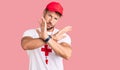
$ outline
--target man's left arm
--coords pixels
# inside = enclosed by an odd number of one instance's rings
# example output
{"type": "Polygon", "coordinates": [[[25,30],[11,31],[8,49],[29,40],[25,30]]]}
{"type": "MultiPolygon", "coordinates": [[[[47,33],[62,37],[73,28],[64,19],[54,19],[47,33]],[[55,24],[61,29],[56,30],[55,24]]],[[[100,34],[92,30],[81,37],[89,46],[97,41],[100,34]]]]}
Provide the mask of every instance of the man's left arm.
{"type": "Polygon", "coordinates": [[[54,50],[56,54],[66,59],[69,59],[71,57],[72,51],[71,45],[65,42],[63,42],[59,43],[54,40],[52,38],[46,43],[48,43],[50,47],[54,50]]]}

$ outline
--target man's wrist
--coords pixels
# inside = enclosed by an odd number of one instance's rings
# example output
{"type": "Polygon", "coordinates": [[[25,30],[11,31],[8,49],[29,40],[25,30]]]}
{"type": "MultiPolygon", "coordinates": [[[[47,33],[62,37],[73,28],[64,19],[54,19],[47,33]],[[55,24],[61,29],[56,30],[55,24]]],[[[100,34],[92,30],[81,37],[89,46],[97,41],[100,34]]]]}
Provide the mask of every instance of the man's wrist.
{"type": "Polygon", "coordinates": [[[52,38],[49,34],[48,37],[45,39],[44,40],[45,44],[46,43],[52,38]]]}

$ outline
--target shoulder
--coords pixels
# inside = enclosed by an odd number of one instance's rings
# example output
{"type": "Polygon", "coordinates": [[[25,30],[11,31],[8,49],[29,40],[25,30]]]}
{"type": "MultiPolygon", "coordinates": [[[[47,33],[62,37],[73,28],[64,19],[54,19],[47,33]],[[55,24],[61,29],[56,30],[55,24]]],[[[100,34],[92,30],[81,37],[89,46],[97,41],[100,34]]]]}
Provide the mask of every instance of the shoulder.
{"type": "Polygon", "coordinates": [[[30,29],[26,30],[23,34],[23,37],[28,36],[32,37],[36,35],[37,33],[36,34],[36,29],[30,29]]]}
{"type": "Polygon", "coordinates": [[[66,33],[63,35],[66,37],[58,41],[58,43],[63,43],[64,42],[70,45],[71,45],[71,40],[70,36],[66,33]]]}
{"type": "Polygon", "coordinates": [[[24,34],[26,32],[33,32],[37,29],[27,29],[29,30],[25,30],[24,34]]]}
{"type": "Polygon", "coordinates": [[[64,34],[66,39],[71,39],[70,35],[66,33],[64,34]]]}

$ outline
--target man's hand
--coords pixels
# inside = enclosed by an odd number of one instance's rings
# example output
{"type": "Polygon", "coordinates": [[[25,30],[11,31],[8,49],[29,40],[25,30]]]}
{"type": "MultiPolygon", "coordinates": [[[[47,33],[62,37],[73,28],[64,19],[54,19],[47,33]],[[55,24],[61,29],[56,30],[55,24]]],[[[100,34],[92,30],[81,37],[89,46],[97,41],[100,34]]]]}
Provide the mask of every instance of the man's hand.
{"type": "Polygon", "coordinates": [[[39,37],[43,39],[44,40],[48,37],[47,30],[47,24],[44,18],[42,16],[41,20],[39,20],[40,27],[41,29],[41,33],[37,28],[36,30],[39,35],[39,37]]]}
{"type": "MultiPolygon", "coordinates": [[[[43,39],[44,40],[48,37],[47,30],[47,25],[45,20],[42,16],[41,20],[39,20],[39,23],[41,27],[41,33],[37,28],[36,30],[39,35],[39,37],[43,39]]],[[[65,27],[53,35],[52,34],[52,38],[56,41],[57,41],[66,37],[64,34],[64,33],[68,33],[67,32],[72,30],[72,26],[67,26],[65,27]]]]}
{"type": "Polygon", "coordinates": [[[67,26],[65,27],[53,35],[52,38],[57,41],[66,37],[64,34],[64,33],[68,33],[67,32],[72,30],[72,26],[67,26]]]}

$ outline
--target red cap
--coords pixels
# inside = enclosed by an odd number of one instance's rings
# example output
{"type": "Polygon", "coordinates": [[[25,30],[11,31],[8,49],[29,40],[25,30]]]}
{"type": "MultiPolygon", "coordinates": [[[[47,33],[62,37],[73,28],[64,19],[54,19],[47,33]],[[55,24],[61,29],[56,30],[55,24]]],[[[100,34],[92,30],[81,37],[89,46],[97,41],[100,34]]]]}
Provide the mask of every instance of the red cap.
{"type": "Polygon", "coordinates": [[[63,14],[63,7],[59,4],[61,3],[56,2],[52,2],[48,4],[46,8],[47,9],[50,11],[54,11],[60,13],[62,16],[63,14]]]}

